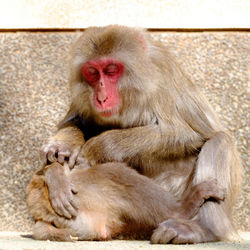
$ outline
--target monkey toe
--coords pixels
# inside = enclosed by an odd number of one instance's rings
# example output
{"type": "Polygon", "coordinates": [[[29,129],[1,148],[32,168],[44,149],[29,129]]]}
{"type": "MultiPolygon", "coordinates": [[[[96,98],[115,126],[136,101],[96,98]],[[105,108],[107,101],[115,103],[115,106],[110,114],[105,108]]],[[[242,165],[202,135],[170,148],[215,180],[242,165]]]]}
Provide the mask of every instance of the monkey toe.
{"type": "Polygon", "coordinates": [[[173,229],[169,229],[161,225],[159,225],[159,226],[153,233],[151,237],[151,243],[154,244],[166,244],[170,242],[177,234],[173,229]]]}
{"type": "Polygon", "coordinates": [[[211,197],[217,200],[217,201],[221,201],[219,200],[223,201],[225,199],[226,193],[226,189],[224,188],[219,184],[218,183],[215,179],[212,183],[213,183],[211,189],[211,197]]]}
{"type": "Polygon", "coordinates": [[[201,188],[200,189],[200,196],[204,198],[205,200],[209,200],[213,199],[218,201],[226,199],[225,198],[226,190],[220,186],[216,180],[209,180],[211,181],[206,181],[202,183],[199,184],[201,188]]]}

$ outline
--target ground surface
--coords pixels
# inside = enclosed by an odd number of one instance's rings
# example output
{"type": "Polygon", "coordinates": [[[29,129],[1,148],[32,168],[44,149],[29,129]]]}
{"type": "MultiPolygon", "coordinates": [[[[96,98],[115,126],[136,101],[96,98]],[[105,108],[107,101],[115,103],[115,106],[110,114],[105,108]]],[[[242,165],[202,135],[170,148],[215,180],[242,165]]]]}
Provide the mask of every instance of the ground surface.
{"type": "Polygon", "coordinates": [[[0,235],[0,249],[2,250],[13,249],[18,250],[20,249],[25,250],[32,249],[61,250],[67,249],[68,250],[75,250],[79,249],[84,250],[99,250],[97,249],[106,250],[128,250],[126,249],[135,250],[158,250],[162,249],[167,250],[176,250],[185,249],[198,250],[202,249],[211,250],[213,249],[218,250],[237,250],[250,249],[250,233],[246,234],[247,233],[242,234],[243,239],[241,243],[228,243],[222,242],[201,244],[191,245],[152,245],[147,241],[119,241],[121,240],[102,242],[76,242],[72,243],[66,242],[37,241],[27,238],[28,233],[2,232],[0,235]],[[26,237],[21,236],[23,235],[26,236],[26,237]]]}

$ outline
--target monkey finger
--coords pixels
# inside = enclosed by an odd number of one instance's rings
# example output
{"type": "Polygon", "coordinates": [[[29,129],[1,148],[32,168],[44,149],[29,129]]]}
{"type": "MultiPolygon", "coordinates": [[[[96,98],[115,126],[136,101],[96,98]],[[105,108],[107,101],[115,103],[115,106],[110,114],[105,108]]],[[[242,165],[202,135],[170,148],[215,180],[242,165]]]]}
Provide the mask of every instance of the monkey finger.
{"type": "Polygon", "coordinates": [[[57,161],[61,164],[63,164],[65,161],[65,157],[63,155],[59,155],[58,153],[58,156],[57,161]]]}
{"type": "Polygon", "coordinates": [[[59,149],[58,156],[58,162],[62,164],[64,163],[65,159],[65,157],[69,157],[70,155],[70,151],[68,150],[64,151],[60,151],[59,149]]]}
{"type": "Polygon", "coordinates": [[[76,214],[76,216],[73,212],[72,215],[75,215],[76,217],[77,213],[78,208],[79,210],[79,205],[77,201],[73,198],[71,199],[70,200],[71,208],[72,206],[74,210],[76,214]]]}
{"type": "Polygon", "coordinates": [[[45,163],[47,162],[47,157],[48,149],[50,149],[46,146],[42,146],[41,150],[40,151],[40,156],[44,164],[45,163]]]}
{"type": "Polygon", "coordinates": [[[74,166],[76,162],[76,160],[79,154],[80,150],[81,147],[79,146],[77,146],[73,151],[69,158],[69,166],[71,170],[74,166]]]}
{"type": "Polygon", "coordinates": [[[70,201],[66,200],[63,201],[63,206],[61,208],[61,212],[63,212],[63,215],[67,218],[71,218],[77,216],[77,214],[78,214],[76,209],[71,205],[70,201]]]}
{"type": "Polygon", "coordinates": [[[72,216],[65,208],[63,204],[59,199],[56,199],[52,201],[52,206],[56,213],[63,217],[67,217],[65,218],[70,219],[72,218],[72,216]]]}
{"type": "Polygon", "coordinates": [[[56,149],[54,148],[50,148],[50,149],[47,155],[47,159],[51,162],[56,162],[57,160],[55,155],[56,153],[56,149]]]}
{"type": "MultiPolygon", "coordinates": [[[[69,198],[69,201],[71,205],[74,209],[76,212],[79,208],[79,205],[75,197],[74,196],[71,196],[70,200],[69,198]]],[[[72,192],[73,194],[77,194],[78,192],[78,190],[74,187],[72,187],[72,192]]]]}
{"type": "Polygon", "coordinates": [[[71,219],[72,217],[71,213],[67,211],[69,210],[65,209],[65,207],[61,207],[61,211],[59,212],[61,212],[61,216],[62,216],[68,219],[71,219]]]}

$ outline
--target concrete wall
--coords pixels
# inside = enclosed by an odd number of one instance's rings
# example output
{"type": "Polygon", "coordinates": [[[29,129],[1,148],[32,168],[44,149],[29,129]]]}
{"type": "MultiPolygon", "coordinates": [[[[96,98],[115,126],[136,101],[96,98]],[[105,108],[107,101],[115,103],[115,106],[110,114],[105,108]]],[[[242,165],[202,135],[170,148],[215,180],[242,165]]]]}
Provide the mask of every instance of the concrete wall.
{"type": "MultiPolygon", "coordinates": [[[[77,35],[76,33],[54,32],[33,33],[22,32],[20,33],[0,33],[0,191],[0,230],[30,231],[32,223],[28,213],[25,201],[25,188],[33,172],[41,167],[41,162],[39,158],[39,149],[45,139],[55,131],[55,124],[63,117],[69,103],[67,58],[70,45],[77,35]]],[[[249,76],[250,70],[249,66],[250,34],[242,32],[216,32],[178,33],[169,33],[154,33],[154,36],[166,42],[176,55],[183,68],[188,72],[206,95],[219,115],[223,123],[235,136],[238,148],[241,154],[245,171],[245,176],[242,194],[236,207],[234,219],[239,229],[250,230],[249,215],[249,180],[250,176],[249,165],[249,146],[248,142],[249,130],[249,76]]]]}
{"type": "Polygon", "coordinates": [[[250,1],[246,0],[149,0],[55,0],[0,0],[0,28],[4,29],[9,28],[85,28],[89,26],[100,26],[114,23],[131,26],[138,26],[152,28],[250,28],[250,22],[249,14],[250,10],[250,1]]]}

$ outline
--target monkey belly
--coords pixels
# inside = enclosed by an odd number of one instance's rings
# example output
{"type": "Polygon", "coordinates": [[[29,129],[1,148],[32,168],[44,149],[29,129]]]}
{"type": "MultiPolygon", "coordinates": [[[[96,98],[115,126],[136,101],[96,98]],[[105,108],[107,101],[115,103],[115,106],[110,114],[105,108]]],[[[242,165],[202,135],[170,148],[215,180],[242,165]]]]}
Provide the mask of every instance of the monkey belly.
{"type": "Polygon", "coordinates": [[[104,240],[111,237],[107,229],[105,222],[102,217],[95,214],[83,212],[81,211],[78,216],[73,219],[67,221],[66,225],[60,225],[62,226],[66,226],[69,231],[71,236],[75,237],[79,240],[104,240]]]}

